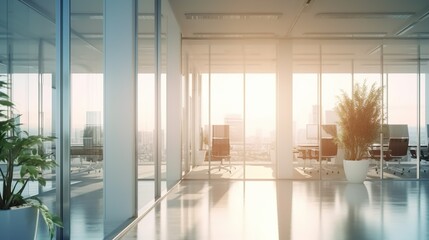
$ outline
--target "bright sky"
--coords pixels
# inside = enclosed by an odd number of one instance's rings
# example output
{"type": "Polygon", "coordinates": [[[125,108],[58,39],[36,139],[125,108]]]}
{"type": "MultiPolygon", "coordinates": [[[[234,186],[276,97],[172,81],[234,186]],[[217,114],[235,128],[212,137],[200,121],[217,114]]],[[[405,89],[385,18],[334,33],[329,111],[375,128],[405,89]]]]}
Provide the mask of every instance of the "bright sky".
{"type": "Polygon", "coordinates": [[[276,83],[275,74],[246,74],[246,77],[242,74],[212,74],[210,81],[211,87],[210,100],[209,99],[209,77],[207,73],[203,77],[202,93],[203,97],[202,103],[203,109],[203,123],[207,125],[209,121],[208,108],[210,102],[211,118],[211,124],[224,124],[226,116],[237,115],[242,119],[245,114],[246,135],[253,135],[258,132],[268,137],[275,128],[275,120],[276,100],[275,89],[276,83]],[[244,97],[244,88],[246,89],[244,97]]]}

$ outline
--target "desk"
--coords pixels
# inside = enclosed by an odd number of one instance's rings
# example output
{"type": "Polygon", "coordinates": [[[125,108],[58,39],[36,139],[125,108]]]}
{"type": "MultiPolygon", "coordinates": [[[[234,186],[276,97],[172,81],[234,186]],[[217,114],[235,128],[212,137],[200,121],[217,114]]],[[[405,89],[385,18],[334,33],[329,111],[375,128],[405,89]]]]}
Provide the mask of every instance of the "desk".
{"type": "Polygon", "coordinates": [[[383,159],[390,158],[390,155],[391,151],[388,144],[383,144],[383,146],[377,143],[378,144],[373,144],[369,147],[368,152],[370,156],[371,159],[380,160],[380,159],[383,155],[383,159]]]}
{"type": "Polygon", "coordinates": [[[73,145],[70,149],[70,154],[73,161],[73,158],[78,158],[80,162],[77,164],[72,164],[71,162],[71,167],[75,167],[77,168],[77,172],[85,172],[96,171],[98,170],[100,172],[102,168],[103,152],[103,147],[101,146],[93,146],[89,147],[81,145],[73,145]]]}
{"type": "Polygon", "coordinates": [[[306,158],[310,159],[311,157],[311,151],[318,150],[319,146],[316,144],[301,144],[294,148],[295,149],[294,152],[299,154],[298,156],[299,158],[308,159],[306,158]]]}
{"type": "MultiPolygon", "coordinates": [[[[318,161],[322,164],[322,161],[325,160],[327,165],[330,160],[331,160],[337,157],[338,148],[333,138],[322,138],[320,142],[321,144],[320,146],[313,144],[302,144],[298,146],[298,152],[301,158],[305,159],[303,160],[310,159],[314,159],[318,161]]],[[[334,173],[334,169],[330,169],[326,166],[322,167],[320,164],[319,168],[323,168],[325,170],[327,175],[329,171],[330,172],[334,173]]],[[[304,164],[304,168],[305,170],[305,166],[304,164]]],[[[304,163],[305,165],[305,160],[304,163]]]]}
{"type": "MultiPolygon", "coordinates": [[[[297,158],[300,158],[304,160],[304,163],[302,169],[305,173],[306,171],[306,160],[317,159],[312,157],[312,151],[318,150],[319,146],[316,144],[299,144],[298,146],[294,148],[294,153],[296,153],[298,154],[297,158]]],[[[310,171],[309,173],[311,173],[310,171]]]]}

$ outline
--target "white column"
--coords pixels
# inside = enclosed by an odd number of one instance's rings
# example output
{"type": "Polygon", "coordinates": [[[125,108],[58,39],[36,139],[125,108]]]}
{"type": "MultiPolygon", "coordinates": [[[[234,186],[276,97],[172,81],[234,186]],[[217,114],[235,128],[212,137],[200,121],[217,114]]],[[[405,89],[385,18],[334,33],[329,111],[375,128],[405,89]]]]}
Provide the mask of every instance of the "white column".
{"type": "Polygon", "coordinates": [[[292,42],[289,40],[280,40],[278,45],[277,66],[278,71],[277,82],[277,121],[276,125],[277,131],[277,142],[276,146],[277,166],[277,179],[289,179],[293,178],[293,136],[292,105],[292,75],[293,71],[292,66],[292,42]]]}
{"type": "Polygon", "coordinates": [[[107,234],[137,214],[136,195],[136,90],[136,0],[104,0],[104,52],[105,56],[104,73],[104,186],[105,233],[107,234]]]}
{"type": "Polygon", "coordinates": [[[181,131],[182,121],[181,122],[182,114],[182,102],[181,55],[181,41],[180,28],[171,9],[168,1],[164,0],[162,5],[168,15],[167,22],[168,26],[167,39],[167,106],[167,131],[166,135],[167,141],[167,188],[169,189],[177,183],[181,178],[182,167],[181,162],[182,153],[181,149],[182,145],[181,131]]]}

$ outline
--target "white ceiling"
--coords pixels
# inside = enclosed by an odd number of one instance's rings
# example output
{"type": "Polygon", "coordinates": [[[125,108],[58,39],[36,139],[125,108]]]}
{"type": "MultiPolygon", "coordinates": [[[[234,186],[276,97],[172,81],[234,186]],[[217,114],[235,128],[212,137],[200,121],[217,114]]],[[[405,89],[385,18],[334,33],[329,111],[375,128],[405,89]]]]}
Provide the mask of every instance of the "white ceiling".
{"type": "Polygon", "coordinates": [[[255,71],[275,71],[276,55],[276,39],[289,39],[293,44],[293,60],[295,72],[318,72],[320,68],[320,61],[324,62],[322,71],[351,72],[352,64],[355,71],[380,72],[380,44],[386,45],[383,50],[385,66],[395,66],[396,71],[416,71],[417,52],[423,53],[423,59],[429,59],[428,41],[423,42],[424,47],[417,49],[420,39],[429,39],[429,2],[425,0],[361,0],[357,1],[345,0],[182,0],[170,0],[170,4],[181,27],[184,41],[184,52],[200,71],[207,71],[210,59],[211,71],[233,71],[232,69],[242,70],[244,62],[246,70],[251,69],[255,71]],[[396,66],[402,65],[401,70],[396,66]]]}
{"type": "Polygon", "coordinates": [[[184,38],[194,38],[202,36],[226,36],[230,34],[237,36],[260,36],[285,38],[336,37],[411,37],[424,36],[429,37],[429,2],[424,0],[303,0],[176,0],[170,0],[171,6],[181,27],[184,38]],[[411,29],[402,34],[398,33],[409,25],[414,25],[411,29]],[[185,16],[195,16],[189,19],[185,16]]]}
{"type": "MultiPolygon", "coordinates": [[[[416,61],[419,50],[425,67],[429,68],[429,1],[425,0],[191,0],[169,0],[171,7],[180,25],[184,44],[183,55],[191,60],[202,71],[207,71],[209,59],[212,71],[253,71],[275,71],[278,39],[292,40],[294,71],[318,71],[321,60],[325,71],[350,71],[352,65],[357,70],[380,72],[380,45],[383,44],[384,62],[401,71],[416,71],[416,61]]],[[[30,0],[10,1],[2,0],[0,9],[0,62],[7,58],[7,49],[4,36],[14,37],[13,53],[17,62],[37,62],[37,39],[43,39],[46,62],[44,68],[53,68],[55,61],[55,50],[55,0],[30,0]],[[5,21],[5,10],[8,10],[9,22],[5,21]],[[29,8],[22,12],[17,9],[29,8]]],[[[85,71],[98,72],[102,70],[103,0],[72,0],[72,63],[75,71],[85,71]]],[[[139,18],[139,35],[147,34],[145,38],[139,38],[139,63],[145,67],[154,67],[149,56],[154,54],[152,39],[146,37],[153,33],[153,18],[139,18]]],[[[139,15],[150,15],[154,8],[153,2],[139,0],[139,15]]]]}

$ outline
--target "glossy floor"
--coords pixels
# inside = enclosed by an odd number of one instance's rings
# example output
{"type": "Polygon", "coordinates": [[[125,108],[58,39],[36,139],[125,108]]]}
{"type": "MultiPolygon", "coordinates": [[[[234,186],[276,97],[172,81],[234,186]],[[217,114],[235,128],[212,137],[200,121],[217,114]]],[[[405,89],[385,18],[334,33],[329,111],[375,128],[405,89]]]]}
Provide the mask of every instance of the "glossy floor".
{"type": "Polygon", "coordinates": [[[429,239],[429,181],[369,181],[362,184],[350,184],[340,181],[290,181],[286,180],[270,181],[262,181],[184,180],[120,239],[235,239],[351,239],[429,239]]]}

